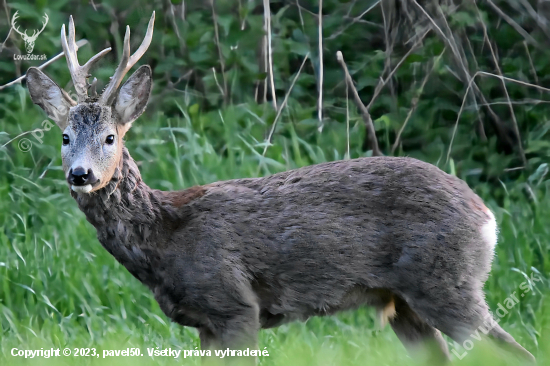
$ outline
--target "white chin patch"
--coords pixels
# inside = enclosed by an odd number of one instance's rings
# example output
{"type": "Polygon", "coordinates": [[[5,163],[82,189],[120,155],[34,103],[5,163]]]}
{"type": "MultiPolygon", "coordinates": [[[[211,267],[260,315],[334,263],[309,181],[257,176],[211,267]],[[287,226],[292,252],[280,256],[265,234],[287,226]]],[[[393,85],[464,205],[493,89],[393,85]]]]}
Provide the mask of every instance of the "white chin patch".
{"type": "Polygon", "coordinates": [[[71,185],[71,189],[75,192],[80,193],[88,193],[92,190],[92,186],[91,184],[87,184],[89,185],[79,186],[71,185]]]}

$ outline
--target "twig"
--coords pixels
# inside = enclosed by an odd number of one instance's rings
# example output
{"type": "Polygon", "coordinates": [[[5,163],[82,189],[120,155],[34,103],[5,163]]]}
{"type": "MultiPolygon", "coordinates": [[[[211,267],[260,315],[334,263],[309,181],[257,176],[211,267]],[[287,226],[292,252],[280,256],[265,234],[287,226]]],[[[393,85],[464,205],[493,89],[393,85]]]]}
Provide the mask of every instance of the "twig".
{"type": "MultiPolygon", "coordinates": [[[[501,79],[502,85],[506,99],[508,103],[509,108],[517,139],[519,152],[524,166],[527,167],[527,160],[524,151],[518,124],[512,104],[510,98],[506,85],[505,81],[501,79]]],[[[474,0],[474,3],[477,11],[480,22],[482,26],[484,35],[484,39],[488,45],[490,51],[492,56],[495,67],[497,71],[498,75],[502,76],[502,72],[492,45],[488,37],[487,29],[485,23],[484,23],[477,5],[474,0]]]]}
{"type": "Polygon", "coordinates": [[[35,130],[27,131],[23,132],[11,139],[1,146],[0,147],[1,148],[3,148],[12,142],[18,139],[18,138],[34,132],[37,131],[46,131],[43,129],[33,129],[35,130]]]}
{"type": "Polygon", "coordinates": [[[0,45],[0,54],[3,51],[5,44],[8,40],[10,37],[12,30],[11,26],[8,33],[8,34],[5,39],[0,45]]]}
{"type": "Polygon", "coordinates": [[[448,162],[450,155],[459,120],[461,115],[464,108],[466,98],[470,89],[474,83],[475,78],[479,75],[484,76],[489,76],[494,77],[501,80],[512,82],[522,85],[534,88],[535,89],[549,93],[550,93],[550,89],[546,88],[533,84],[510,78],[500,75],[498,75],[482,71],[477,71],[473,76],[468,84],[467,89],[463,98],[461,107],[457,116],[451,140],[449,146],[446,163],[448,162]]]}
{"type": "Polygon", "coordinates": [[[459,110],[451,138],[446,158],[446,164],[447,164],[449,160],[453,142],[454,142],[454,138],[457,130],[459,120],[465,105],[466,98],[475,79],[475,78],[478,74],[477,72],[471,79],[469,83],[463,98],[460,110],[459,110]]]}
{"type": "Polygon", "coordinates": [[[538,84],[539,82],[538,76],[532,59],[528,46],[526,41],[523,41],[524,46],[528,57],[531,69],[536,83],[538,84]]]}
{"type": "Polygon", "coordinates": [[[302,13],[301,5],[299,4],[299,0],[296,0],[296,3],[298,10],[301,26],[303,31],[305,31],[304,28],[304,21],[302,13]]]}
{"type": "MultiPolygon", "coordinates": [[[[486,134],[484,125],[481,117],[481,113],[477,112],[477,128],[479,136],[482,142],[483,141],[487,141],[487,136],[486,134]]],[[[465,39],[467,44],[474,63],[475,69],[477,70],[479,69],[479,65],[475,56],[475,53],[471,44],[470,39],[465,33],[463,30],[461,33],[463,35],[463,39],[465,39]]],[[[478,104],[476,98],[474,98],[476,97],[472,98],[474,103],[476,107],[476,111],[478,111],[477,104],[478,104]]]]}
{"type": "MultiPolygon", "coordinates": [[[[6,0],[2,0],[2,3],[6,16],[7,23],[10,24],[10,16],[9,11],[6,0]]],[[[10,28],[11,30],[11,27],[10,28]]]]}
{"type": "MultiPolygon", "coordinates": [[[[537,23],[540,29],[544,32],[546,36],[550,38],[550,33],[548,29],[548,21],[531,6],[528,1],[524,0],[520,0],[520,1],[529,14],[537,23]]],[[[517,9],[519,12],[522,9],[518,9],[516,2],[512,1],[511,0],[510,5],[517,9]]]]}
{"type": "Polygon", "coordinates": [[[219,83],[216,72],[215,67],[212,67],[212,70],[215,82],[222,95],[223,97],[224,95],[224,91],[219,83]]]}
{"type": "Polygon", "coordinates": [[[370,110],[375,100],[381,91],[382,89],[393,76],[395,73],[411,53],[416,50],[417,46],[421,43],[430,30],[431,29],[427,29],[424,33],[413,45],[402,58],[392,70],[386,79],[380,78],[379,82],[375,89],[371,100],[367,106],[367,110],[370,110]]]}
{"type": "Polygon", "coordinates": [[[319,132],[321,132],[323,127],[323,43],[322,20],[322,0],[319,0],[319,6],[318,29],[318,44],[319,50],[318,48],[319,56],[319,87],[318,110],[319,128],[319,132]]]}
{"type": "Polygon", "coordinates": [[[350,88],[353,94],[355,102],[361,113],[363,119],[366,126],[369,141],[373,152],[373,156],[381,156],[383,155],[379,149],[374,127],[371,116],[368,111],[368,107],[365,107],[361,100],[355,87],[342,54],[340,50],[336,54],[337,59],[341,66],[345,74],[346,86],[348,88],[350,88]]]}
{"type": "Polygon", "coordinates": [[[520,26],[510,17],[506,14],[499,8],[490,0],[487,0],[487,2],[495,11],[502,18],[519,33],[530,43],[538,47],[539,47],[539,45],[537,41],[533,38],[520,26]]]}
{"type": "Polygon", "coordinates": [[[318,13],[313,12],[306,8],[301,6],[297,0],[296,2],[296,6],[302,11],[310,15],[314,18],[316,18],[318,15],[318,13]]]}
{"type": "MultiPolygon", "coordinates": [[[[465,82],[469,85],[472,78],[461,56],[455,41],[448,38],[431,16],[427,13],[425,9],[420,6],[416,0],[411,0],[413,2],[430,22],[436,32],[450,48],[458,63],[459,68],[462,73],[462,77],[457,75],[458,80],[465,82]]],[[[491,117],[490,121],[491,121],[499,139],[507,144],[512,145],[503,127],[498,116],[489,105],[487,109],[491,117]]],[[[483,103],[487,104],[485,97],[475,82],[473,85],[475,94],[477,94],[483,103]]],[[[476,104],[475,95],[472,94],[471,98],[473,103],[476,104]]],[[[448,29],[451,30],[446,23],[448,29]]],[[[446,21],[445,17],[442,18],[446,21]]],[[[448,69],[453,73],[452,70],[448,69]]]]}
{"type": "MultiPolygon", "coordinates": [[[[171,19],[172,26],[177,37],[179,42],[178,43],[180,50],[181,53],[184,54],[184,49],[186,45],[186,42],[182,39],[176,20],[176,16],[175,9],[176,11],[176,6],[171,3],[170,4],[170,21],[171,19]]],[[[182,20],[184,20],[183,17],[182,20]]]]}
{"type": "Polygon", "coordinates": [[[261,39],[261,45],[259,55],[258,65],[260,73],[265,73],[265,76],[263,80],[257,80],[254,95],[254,99],[258,104],[262,103],[266,103],[267,99],[267,87],[268,83],[267,72],[267,35],[265,34],[261,39]],[[261,96],[259,95],[260,89],[263,95],[261,96]]]}
{"type": "Polygon", "coordinates": [[[271,90],[273,106],[275,110],[278,110],[275,90],[273,70],[272,48],[271,45],[271,14],[270,9],[269,0],[263,0],[264,12],[265,31],[267,35],[267,50],[268,48],[267,57],[268,61],[269,75],[271,90]]]}
{"type": "Polygon", "coordinates": [[[418,91],[418,93],[412,100],[410,109],[405,120],[396,137],[396,139],[391,149],[391,155],[393,155],[400,141],[400,138],[409,120],[416,109],[421,95],[423,91],[429,77],[432,73],[438,64],[446,49],[445,47],[440,55],[434,60],[431,70],[426,74],[418,91]]]}
{"type": "MultiPolygon", "coordinates": [[[[384,35],[386,47],[385,52],[384,72],[380,75],[385,75],[386,70],[391,70],[391,55],[393,50],[395,37],[390,37],[391,31],[390,26],[391,28],[392,7],[395,3],[388,1],[384,1],[386,2],[381,3],[382,16],[384,25],[384,35]]],[[[394,103],[394,107],[396,110],[396,104],[394,92],[393,79],[389,79],[389,87],[391,96],[394,103]]]]}
{"type": "MultiPolygon", "coordinates": [[[[59,59],[64,56],[64,52],[61,52],[43,64],[37,67],[37,68],[41,70],[59,59]]],[[[8,83],[1,86],[0,85],[0,90],[20,82],[26,78],[26,74],[8,83]]],[[[77,42],[76,43],[77,47],[80,47],[88,43],[87,39],[82,39],[77,42]]]]}
{"type": "MultiPolygon", "coordinates": [[[[346,23],[341,29],[337,31],[327,38],[328,40],[332,40],[339,36],[340,35],[352,25],[359,21],[363,17],[374,8],[381,2],[381,0],[377,0],[368,8],[358,16],[351,19],[351,21],[346,21],[346,23]]],[[[348,15],[349,17],[349,13],[348,11],[348,15]]]]}
{"type": "MultiPolygon", "coordinates": [[[[534,99],[526,98],[528,99],[518,100],[513,100],[510,102],[514,105],[526,105],[533,104],[531,105],[545,104],[549,104],[550,102],[550,101],[542,100],[538,99],[534,99]]],[[[481,104],[480,102],[479,106],[496,105],[507,105],[510,103],[506,100],[502,101],[496,101],[486,104],[481,104]]]]}
{"type": "Polygon", "coordinates": [[[225,65],[223,55],[221,50],[217,20],[217,15],[215,9],[215,0],[211,0],[211,4],[212,12],[214,27],[216,43],[217,48],[219,56],[220,63],[222,76],[223,80],[223,90],[224,102],[226,105],[228,96],[227,83],[225,72],[225,65]]]}
{"type": "Polygon", "coordinates": [[[349,115],[349,88],[346,87],[346,128],[347,148],[345,158],[350,160],[350,143],[349,124],[350,120],[349,115]]]}
{"type": "Polygon", "coordinates": [[[303,61],[288,90],[279,109],[278,109],[267,140],[262,156],[265,156],[267,150],[271,143],[271,141],[276,125],[281,114],[287,103],[290,94],[309,56],[309,53],[307,53],[303,61]]]}

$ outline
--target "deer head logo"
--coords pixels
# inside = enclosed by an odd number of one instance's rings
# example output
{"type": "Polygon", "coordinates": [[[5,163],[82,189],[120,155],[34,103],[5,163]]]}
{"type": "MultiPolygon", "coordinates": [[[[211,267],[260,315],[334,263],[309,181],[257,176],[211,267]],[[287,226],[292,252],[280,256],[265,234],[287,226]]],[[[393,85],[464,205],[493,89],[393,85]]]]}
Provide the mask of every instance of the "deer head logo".
{"type": "Polygon", "coordinates": [[[31,36],[27,35],[27,29],[23,32],[19,31],[19,26],[16,26],[16,20],[18,17],[18,11],[16,11],[12,18],[11,26],[13,30],[21,35],[24,41],[26,50],[29,55],[33,51],[36,40],[39,34],[43,31],[46,26],[48,22],[49,18],[47,14],[44,15],[44,20],[42,28],[39,31],[35,29],[31,36]]]}

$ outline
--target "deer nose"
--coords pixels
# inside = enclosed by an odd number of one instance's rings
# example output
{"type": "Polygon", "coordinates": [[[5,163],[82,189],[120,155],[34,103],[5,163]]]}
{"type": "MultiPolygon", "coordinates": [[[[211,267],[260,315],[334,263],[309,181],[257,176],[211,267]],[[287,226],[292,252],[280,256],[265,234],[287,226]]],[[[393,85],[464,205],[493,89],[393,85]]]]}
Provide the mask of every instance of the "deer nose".
{"type": "Polygon", "coordinates": [[[83,167],[79,167],[70,170],[68,180],[71,185],[80,186],[95,183],[96,180],[92,170],[90,168],[86,171],[83,167]]]}

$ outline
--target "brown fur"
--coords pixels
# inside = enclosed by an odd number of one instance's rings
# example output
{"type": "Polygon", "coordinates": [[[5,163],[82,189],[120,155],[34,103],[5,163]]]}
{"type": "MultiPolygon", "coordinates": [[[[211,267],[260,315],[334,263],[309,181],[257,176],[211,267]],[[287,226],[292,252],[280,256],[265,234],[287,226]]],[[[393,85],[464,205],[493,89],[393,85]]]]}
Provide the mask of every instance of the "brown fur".
{"type": "Polygon", "coordinates": [[[188,204],[192,201],[201,197],[207,192],[206,188],[202,186],[195,186],[188,189],[181,191],[164,192],[165,196],[171,203],[175,208],[179,208],[188,204]]]}

